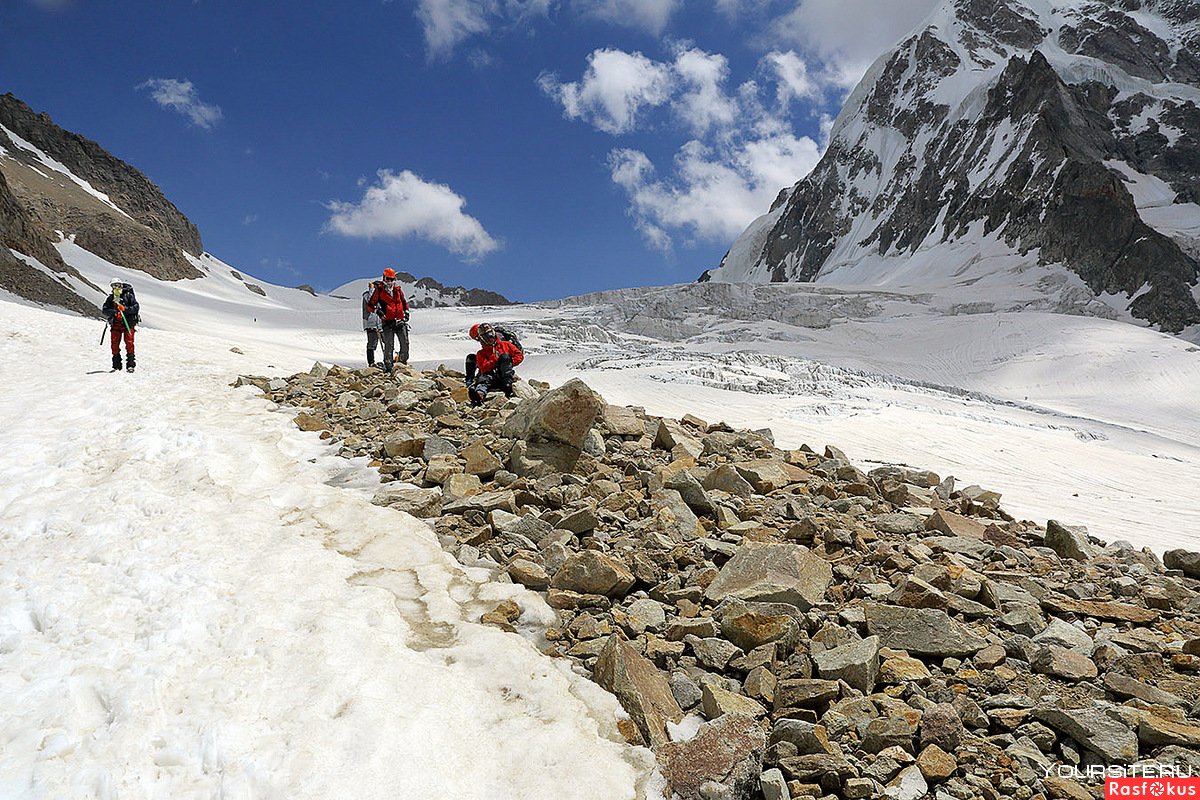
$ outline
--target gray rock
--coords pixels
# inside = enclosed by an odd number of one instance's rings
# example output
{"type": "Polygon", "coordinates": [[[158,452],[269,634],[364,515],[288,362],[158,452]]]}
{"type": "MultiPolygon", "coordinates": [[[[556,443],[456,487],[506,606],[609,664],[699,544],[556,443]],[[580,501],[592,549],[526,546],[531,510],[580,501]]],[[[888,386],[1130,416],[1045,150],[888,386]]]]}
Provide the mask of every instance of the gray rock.
{"type": "Polygon", "coordinates": [[[923,532],[925,528],[925,520],[913,514],[903,513],[891,513],[876,517],[873,523],[878,530],[893,534],[913,534],[923,532]]]}
{"type": "Polygon", "coordinates": [[[1043,631],[1031,637],[1033,642],[1043,645],[1056,645],[1062,648],[1079,650],[1086,654],[1090,654],[1093,647],[1093,640],[1086,632],[1069,623],[1057,618],[1052,618],[1048,626],[1043,631]]]}
{"type": "Polygon", "coordinates": [[[760,774],[760,787],[764,800],[791,800],[787,784],[780,770],[774,768],[760,774]]]}
{"type": "Polygon", "coordinates": [[[438,517],[442,512],[443,494],[440,488],[421,488],[413,486],[396,485],[383,488],[377,491],[372,499],[372,504],[393,508],[420,518],[438,517]]]}
{"type": "Polygon", "coordinates": [[[1180,570],[1190,577],[1200,578],[1200,553],[1179,549],[1165,551],[1163,558],[1163,563],[1167,568],[1180,570]]]}
{"type": "Polygon", "coordinates": [[[474,510],[486,513],[496,510],[503,510],[512,513],[516,508],[514,493],[510,490],[501,490],[503,491],[481,493],[451,500],[444,505],[443,512],[449,514],[460,514],[474,510]]]}
{"type": "Polygon", "coordinates": [[[1044,544],[1052,549],[1061,557],[1086,562],[1095,557],[1095,550],[1087,541],[1087,529],[1082,526],[1069,526],[1054,520],[1050,520],[1047,525],[1047,529],[1044,544]]]}
{"type": "Polygon", "coordinates": [[[1109,764],[1127,764],[1138,759],[1138,737],[1130,728],[1100,707],[1069,709],[1051,705],[1042,705],[1033,710],[1033,717],[1059,732],[1073,739],[1081,745],[1101,757],[1109,764]]]}
{"type": "Polygon", "coordinates": [[[699,481],[689,471],[681,470],[664,482],[664,488],[678,492],[683,501],[696,513],[711,515],[714,510],[712,501],[699,481]]]}
{"type": "Polygon", "coordinates": [[[945,612],[934,609],[911,609],[871,603],[865,606],[868,633],[879,637],[881,645],[894,649],[903,649],[917,655],[942,657],[971,655],[987,646],[988,642],[951,619],[945,612]]]}
{"type": "Polygon", "coordinates": [[[578,449],[582,448],[588,432],[595,423],[606,405],[601,397],[580,380],[572,379],[561,386],[551,390],[535,399],[522,402],[503,425],[503,435],[508,438],[562,443],[578,449]]]}
{"type": "Polygon", "coordinates": [[[880,665],[879,647],[881,642],[876,635],[865,639],[840,646],[829,650],[812,652],[811,657],[822,678],[843,681],[866,694],[872,694],[878,678],[880,665]]]}
{"type": "Polygon", "coordinates": [[[735,556],[726,563],[706,592],[707,599],[715,603],[729,597],[735,597],[745,600],[789,603],[804,611],[825,600],[825,593],[832,581],[832,570],[829,564],[801,545],[763,543],[750,541],[742,545],[735,556]]]}
{"type": "Polygon", "coordinates": [[[873,720],[867,726],[862,741],[862,748],[868,752],[878,753],[888,748],[898,746],[909,752],[913,749],[912,738],[914,733],[908,722],[904,719],[899,717],[886,717],[873,720]]]}

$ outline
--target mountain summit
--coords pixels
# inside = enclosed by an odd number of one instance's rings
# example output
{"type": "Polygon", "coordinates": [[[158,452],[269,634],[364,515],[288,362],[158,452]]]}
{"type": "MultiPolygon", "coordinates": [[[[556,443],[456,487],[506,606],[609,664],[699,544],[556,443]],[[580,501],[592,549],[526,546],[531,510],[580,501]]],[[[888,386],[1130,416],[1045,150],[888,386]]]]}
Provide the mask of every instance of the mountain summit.
{"type": "Polygon", "coordinates": [[[811,281],[959,290],[992,301],[970,303],[970,310],[987,311],[1020,306],[1116,316],[1127,314],[1174,333],[1200,322],[1200,55],[1200,1],[1186,0],[945,0],[915,33],[877,61],[849,97],[832,130],[828,150],[811,174],[780,194],[770,211],[740,235],[718,267],[700,280],[763,282],[811,281]],[[1007,295],[986,292],[1003,284],[1022,289],[1007,295]]]}

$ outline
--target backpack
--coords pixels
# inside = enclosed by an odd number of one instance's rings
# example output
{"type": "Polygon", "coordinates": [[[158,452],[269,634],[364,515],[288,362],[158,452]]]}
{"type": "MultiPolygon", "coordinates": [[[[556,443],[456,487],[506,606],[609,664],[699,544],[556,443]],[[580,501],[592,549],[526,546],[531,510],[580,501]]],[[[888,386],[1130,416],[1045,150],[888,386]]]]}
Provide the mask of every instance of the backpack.
{"type": "Polygon", "coordinates": [[[127,321],[131,327],[137,325],[140,320],[140,307],[133,287],[128,283],[121,284],[122,296],[121,302],[126,308],[125,316],[127,321]]]}
{"type": "Polygon", "coordinates": [[[493,329],[496,333],[498,340],[506,341],[514,345],[519,350],[524,353],[523,347],[516,333],[502,325],[493,325],[493,329]]]}

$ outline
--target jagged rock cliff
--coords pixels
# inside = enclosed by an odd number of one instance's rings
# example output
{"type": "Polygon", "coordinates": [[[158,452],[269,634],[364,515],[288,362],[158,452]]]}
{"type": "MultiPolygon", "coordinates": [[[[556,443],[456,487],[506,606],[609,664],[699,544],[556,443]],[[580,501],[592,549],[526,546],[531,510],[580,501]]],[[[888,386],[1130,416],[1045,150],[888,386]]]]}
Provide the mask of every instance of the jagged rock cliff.
{"type": "Polygon", "coordinates": [[[35,301],[80,310],[92,308],[68,287],[65,276],[81,279],[77,272],[64,263],[53,245],[62,236],[73,237],[77,245],[110,261],[166,281],[203,276],[185,255],[201,256],[203,249],[198,230],[144,174],[108,153],[99,144],[57,126],[47,114],[38,114],[11,94],[0,95],[0,241],[6,248],[0,255],[0,288],[35,301]],[[36,260],[44,269],[40,269],[21,256],[36,260]]]}
{"type": "Polygon", "coordinates": [[[925,282],[964,288],[990,273],[1008,272],[1013,283],[1026,279],[1047,297],[1045,308],[1095,311],[1067,274],[1051,279],[1038,265],[1063,265],[1082,281],[1089,294],[1173,333],[1200,322],[1197,283],[1200,266],[1200,3],[1195,0],[1110,0],[1090,2],[999,0],[945,0],[920,30],[876,62],[848,100],[834,128],[826,154],[811,174],[780,195],[771,210],[737,240],[719,267],[701,278],[726,281],[814,281],[920,286],[925,282]]]}

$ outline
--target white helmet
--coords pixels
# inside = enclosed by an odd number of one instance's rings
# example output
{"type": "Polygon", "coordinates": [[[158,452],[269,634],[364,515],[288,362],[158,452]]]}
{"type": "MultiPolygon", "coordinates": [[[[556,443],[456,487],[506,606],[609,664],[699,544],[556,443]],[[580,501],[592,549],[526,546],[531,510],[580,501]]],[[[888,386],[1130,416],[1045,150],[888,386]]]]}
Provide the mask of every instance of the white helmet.
{"type": "Polygon", "coordinates": [[[110,280],[110,286],[116,286],[123,285],[124,281],[115,277],[110,280]]]}

